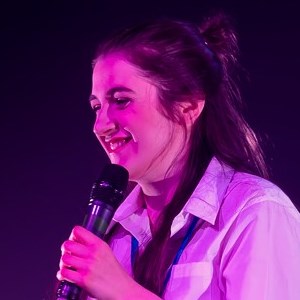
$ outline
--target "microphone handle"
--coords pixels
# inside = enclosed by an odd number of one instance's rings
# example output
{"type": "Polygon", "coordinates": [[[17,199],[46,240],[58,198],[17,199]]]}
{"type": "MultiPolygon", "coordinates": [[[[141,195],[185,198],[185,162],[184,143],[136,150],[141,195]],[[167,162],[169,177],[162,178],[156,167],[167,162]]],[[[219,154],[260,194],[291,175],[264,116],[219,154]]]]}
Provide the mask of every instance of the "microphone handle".
{"type": "MultiPolygon", "coordinates": [[[[115,210],[113,207],[108,204],[96,199],[91,199],[82,226],[88,230],[95,234],[102,239],[103,238],[108,227],[114,214],[115,210]]],[[[60,282],[57,291],[57,300],[80,300],[81,288],[73,283],[64,280],[60,282]]]]}
{"type": "Polygon", "coordinates": [[[104,239],[103,238],[110,223],[113,217],[115,210],[112,206],[99,200],[95,199],[94,199],[89,203],[88,208],[82,226],[102,239],[104,239]]]}
{"type": "MultiPolygon", "coordinates": [[[[108,164],[103,170],[102,174],[98,180],[93,184],[89,200],[88,208],[83,223],[83,227],[90,231],[102,239],[103,238],[117,208],[122,203],[128,182],[129,174],[125,168],[119,165],[113,164],[108,164]]],[[[66,281],[61,281],[57,290],[57,300],[80,300],[81,288],[74,284],[66,281]]]]}

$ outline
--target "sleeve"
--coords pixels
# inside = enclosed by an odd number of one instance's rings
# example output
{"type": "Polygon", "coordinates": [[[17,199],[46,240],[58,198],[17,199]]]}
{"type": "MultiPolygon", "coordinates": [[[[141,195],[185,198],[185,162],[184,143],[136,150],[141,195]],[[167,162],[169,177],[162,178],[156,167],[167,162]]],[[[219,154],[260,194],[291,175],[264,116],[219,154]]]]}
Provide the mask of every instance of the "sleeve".
{"type": "Polygon", "coordinates": [[[224,249],[220,267],[222,284],[225,290],[227,300],[300,300],[300,220],[298,211],[293,207],[288,207],[272,201],[263,201],[252,205],[241,212],[231,227],[225,240],[224,249]]]}

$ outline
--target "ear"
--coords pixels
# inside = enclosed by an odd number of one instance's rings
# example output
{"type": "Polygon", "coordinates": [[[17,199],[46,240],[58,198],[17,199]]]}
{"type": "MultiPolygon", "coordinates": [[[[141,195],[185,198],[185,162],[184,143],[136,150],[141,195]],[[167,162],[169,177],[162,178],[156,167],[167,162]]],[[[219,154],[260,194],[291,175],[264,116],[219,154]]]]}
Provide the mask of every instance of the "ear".
{"type": "Polygon", "coordinates": [[[186,123],[188,126],[192,126],[198,117],[199,117],[203,110],[205,104],[205,100],[201,100],[187,102],[184,102],[180,103],[180,108],[186,123]]]}

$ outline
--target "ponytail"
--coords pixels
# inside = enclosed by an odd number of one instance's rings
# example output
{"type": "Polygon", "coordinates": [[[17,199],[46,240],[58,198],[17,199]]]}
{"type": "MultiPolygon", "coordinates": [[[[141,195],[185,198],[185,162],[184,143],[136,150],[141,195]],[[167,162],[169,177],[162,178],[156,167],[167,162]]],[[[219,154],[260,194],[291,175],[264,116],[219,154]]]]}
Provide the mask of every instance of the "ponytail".
{"type": "Polygon", "coordinates": [[[213,113],[207,115],[212,118],[209,122],[213,127],[206,126],[208,139],[214,150],[214,155],[222,161],[238,170],[255,174],[265,178],[269,177],[268,170],[265,161],[263,152],[255,133],[243,117],[243,104],[239,87],[238,85],[241,72],[241,67],[239,63],[239,49],[237,39],[237,35],[233,27],[231,19],[221,12],[213,16],[204,19],[199,28],[200,32],[209,48],[214,52],[222,67],[222,81],[219,87],[219,95],[211,101],[207,101],[208,108],[212,108],[213,113]],[[224,120],[217,122],[218,117],[224,120]],[[212,136],[218,136],[217,140],[212,136]]]}

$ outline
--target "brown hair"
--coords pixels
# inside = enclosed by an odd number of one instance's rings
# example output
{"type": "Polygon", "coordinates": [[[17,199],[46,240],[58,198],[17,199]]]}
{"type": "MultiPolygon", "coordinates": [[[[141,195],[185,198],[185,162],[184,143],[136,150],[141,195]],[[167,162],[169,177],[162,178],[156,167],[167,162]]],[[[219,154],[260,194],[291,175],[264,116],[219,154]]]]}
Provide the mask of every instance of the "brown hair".
{"type": "Polygon", "coordinates": [[[161,215],[159,229],[148,244],[145,250],[136,261],[134,268],[134,278],[145,287],[157,294],[162,293],[167,266],[164,262],[172,221],[184,206],[206,169],[212,157],[216,157],[220,162],[226,164],[239,171],[251,173],[267,178],[268,174],[261,148],[254,133],[242,116],[240,91],[236,83],[238,66],[238,46],[235,32],[228,17],[219,13],[203,21],[200,27],[192,23],[166,19],[160,19],[121,31],[102,44],[97,52],[96,60],[101,56],[114,52],[122,52],[127,60],[141,71],[157,88],[163,114],[168,118],[185,126],[184,122],[177,108],[177,104],[182,101],[200,99],[205,98],[205,106],[199,118],[195,121],[188,143],[188,152],[186,161],[182,171],[181,181],[178,186],[172,200],[161,215]]]}

